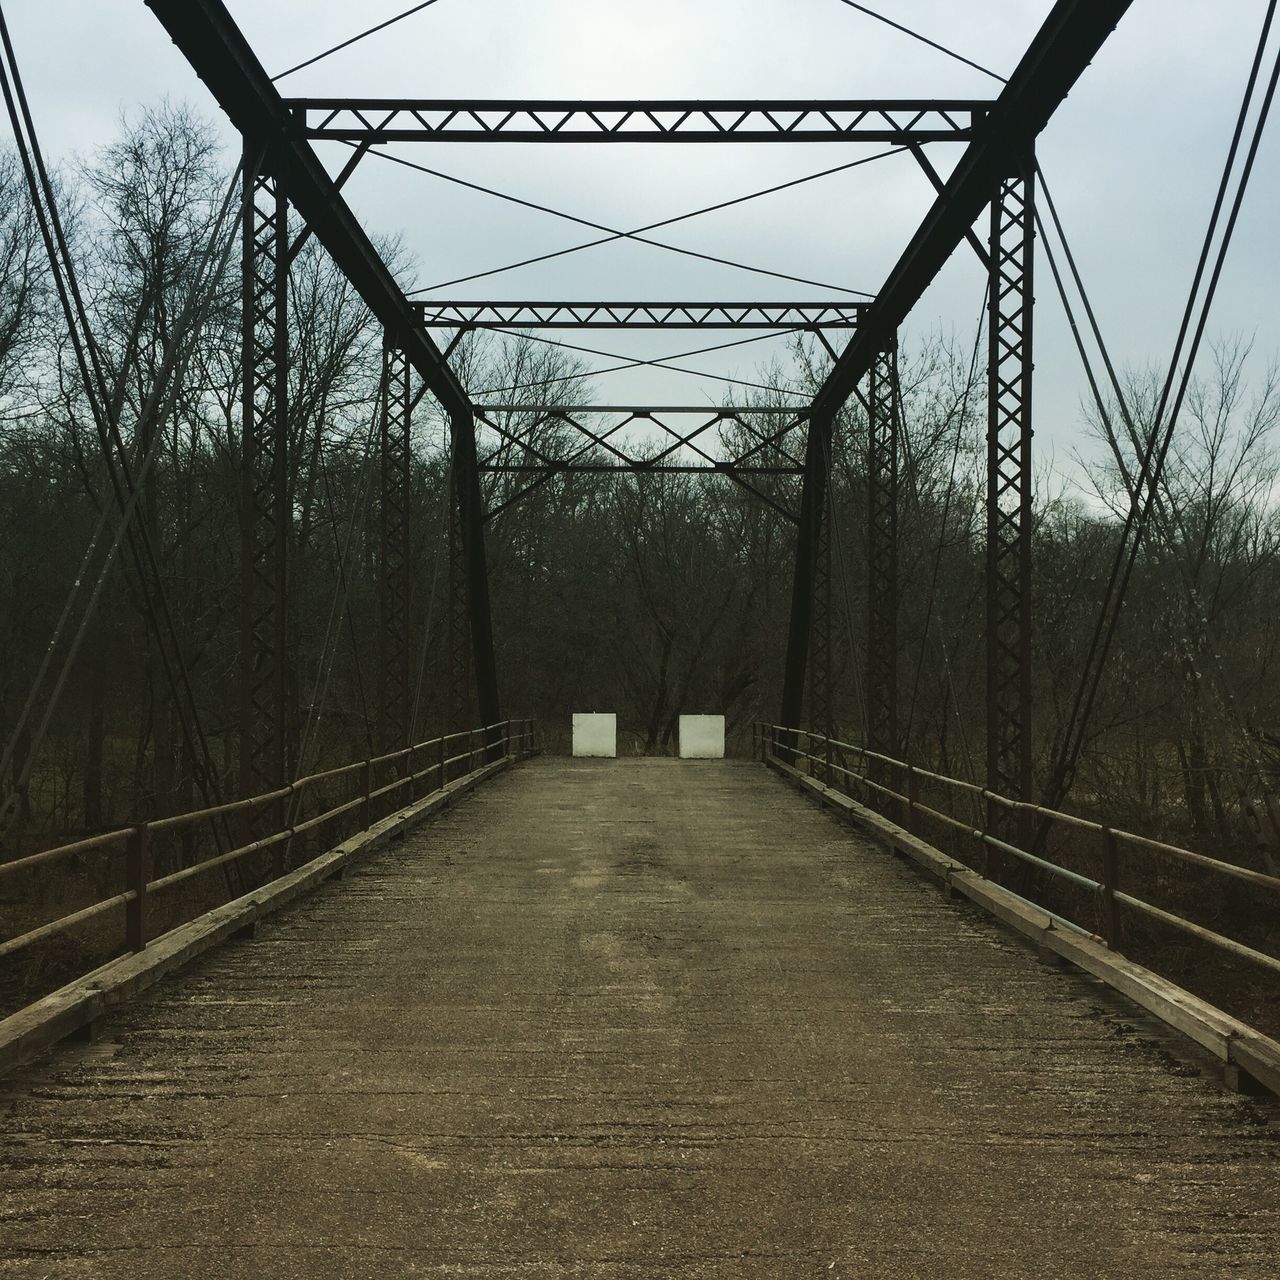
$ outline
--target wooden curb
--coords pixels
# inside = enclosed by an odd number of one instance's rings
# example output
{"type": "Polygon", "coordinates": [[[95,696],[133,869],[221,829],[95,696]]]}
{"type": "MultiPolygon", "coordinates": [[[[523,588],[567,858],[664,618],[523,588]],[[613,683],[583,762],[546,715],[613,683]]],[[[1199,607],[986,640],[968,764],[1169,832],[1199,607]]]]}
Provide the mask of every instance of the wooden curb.
{"type": "Polygon", "coordinates": [[[1137,963],[1109,949],[1102,940],[1055,917],[1046,910],[1000,886],[849,797],[775,758],[766,762],[790,783],[815,795],[823,805],[831,805],[885,848],[909,859],[952,891],[963,895],[1013,929],[1034,941],[1041,952],[1053,954],[1082,968],[1204,1048],[1225,1065],[1228,1084],[1243,1089],[1251,1080],[1280,1096],[1280,1043],[1137,963]]]}
{"type": "Polygon", "coordinates": [[[434,814],[452,805],[457,799],[509,766],[511,757],[505,757],[455,781],[412,806],[402,809],[285,875],[160,936],[140,952],[118,958],[0,1021],[0,1075],[34,1058],[74,1032],[93,1027],[111,1009],[147,989],[167,975],[232,936],[253,927],[261,919],[320,885],[434,814]]]}

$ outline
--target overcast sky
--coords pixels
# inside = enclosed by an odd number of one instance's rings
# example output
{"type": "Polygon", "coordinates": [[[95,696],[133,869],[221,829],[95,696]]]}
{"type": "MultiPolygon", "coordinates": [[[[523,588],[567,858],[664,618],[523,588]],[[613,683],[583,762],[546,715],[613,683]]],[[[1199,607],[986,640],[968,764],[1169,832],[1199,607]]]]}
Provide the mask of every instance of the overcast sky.
{"type": "MultiPolygon", "coordinates": [[[[997,83],[834,0],[439,0],[432,7],[279,83],[283,93],[439,97],[989,97],[997,83]]],[[[1039,155],[1114,353],[1123,364],[1160,363],[1171,349],[1266,0],[1138,0],[1042,136],[1039,155]]],[[[452,174],[624,230],[856,158],[875,148],[844,143],[741,146],[399,146],[398,153],[452,174]]],[[[189,101],[219,125],[232,155],[236,139],[142,0],[21,0],[5,7],[42,140],[60,161],[90,155],[116,134],[121,113],[164,96],[189,101]]],[[[844,288],[875,291],[931,201],[933,191],[909,158],[899,156],[680,225],[664,233],[673,243],[844,288]]],[[[414,259],[416,283],[426,286],[590,239],[585,230],[368,157],[346,191],[370,232],[400,235],[414,259]]],[[[842,296],[623,242],[458,287],[438,296],[511,299],[800,300],[842,296]]],[[[1210,329],[1255,335],[1262,363],[1278,352],[1280,143],[1274,126],[1264,142],[1210,329]]],[[[1006,76],[1051,7],[1050,0],[873,0],[871,5],[1006,76]]],[[[230,7],[267,70],[273,74],[408,6],[408,0],[231,0],[230,7]]],[[[1038,280],[1036,421],[1038,454],[1070,472],[1085,384],[1044,262],[1038,280]]],[[[983,293],[975,255],[961,251],[918,305],[906,336],[940,330],[970,344],[983,293]]],[[[723,385],[650,369],[598,379],[597,396],[610,402],[719,403],[723,385]]],[[[603,350],[649,357],[707,345],[720,335],[562,335],[603,350]]],[[[690,366],[751,380],[780,340],[687,361],[690,366]]],[[[930,152],[945,173],[959,148],[939,143],[930,152]]],[[[320,153],[335,172],[346,150],[331,144],[320,153]]]]}

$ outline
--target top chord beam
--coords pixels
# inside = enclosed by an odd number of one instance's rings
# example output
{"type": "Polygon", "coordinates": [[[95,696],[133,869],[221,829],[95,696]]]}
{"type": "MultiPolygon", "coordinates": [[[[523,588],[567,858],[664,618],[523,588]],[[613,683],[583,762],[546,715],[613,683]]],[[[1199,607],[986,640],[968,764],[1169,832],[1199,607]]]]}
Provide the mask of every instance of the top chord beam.
{"type": "Polygon", "coordinates": [[[983,100],[573,101],[299,98],[286,100],[306,139],[364,143],[387,142],[849,142],[907,145],[942,141],[969,142],[991,104],[983,100]]]}
{"type": "Polygon", "coordinates": [[[868,304],[856,302],[773,303],[711,302],[536,302],[442,301],[413,303],[419,321],[427,327],[554,329],[737,329],[770,330],[832,328],[855,329],[868,304]]]}

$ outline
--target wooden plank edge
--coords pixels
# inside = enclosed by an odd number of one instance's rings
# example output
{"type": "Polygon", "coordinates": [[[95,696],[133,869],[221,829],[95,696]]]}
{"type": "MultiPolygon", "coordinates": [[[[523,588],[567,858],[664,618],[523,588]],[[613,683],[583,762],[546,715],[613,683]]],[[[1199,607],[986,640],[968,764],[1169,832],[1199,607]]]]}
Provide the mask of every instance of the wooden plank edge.
{"type": "Polygon", "coordinates": [[[1100,938],[1063,929],[1044,911],[993,882],[855,800],[779,760],[770,759],[767,764],[788,781],[836,809],[884,847],[915,862],[920,868],[1045,949],[1085,970],[1209,1052],[1225,1065],[1235,1067],[1280,1097],[1280,1043],[1151,970],[1109,949],[1100,938]]]}
{"type": "Polygon", "coordinates": [[[167,975],[242,930],[303,895],[451,804],[513,763],[511,757],[505,757],[448,784],[445,788],[391,815],[281,877],[158,937],[144,951],[119,957],[0,1021],[0,1075],[30,1060],[111,1009],[147,989],[167,975]]]}

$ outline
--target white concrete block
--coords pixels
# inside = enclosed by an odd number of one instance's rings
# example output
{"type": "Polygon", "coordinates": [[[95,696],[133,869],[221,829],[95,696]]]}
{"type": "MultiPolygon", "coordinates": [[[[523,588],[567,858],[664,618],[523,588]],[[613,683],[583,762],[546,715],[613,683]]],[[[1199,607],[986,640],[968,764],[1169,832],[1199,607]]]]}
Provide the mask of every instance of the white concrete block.
{"type": "Polygon", "coordinates": [[[684,758],[723,758],[725,753],[725,718],[721,715],[680,715],[679,720],[679,757],[684,758]]]}
{"type": "Polygon", "coordinates": [[[573,726],[573,756],[578,757],[600,757],[615,758],[617,753],[616,713],[574,713],[572,718],[573,726]]]}

